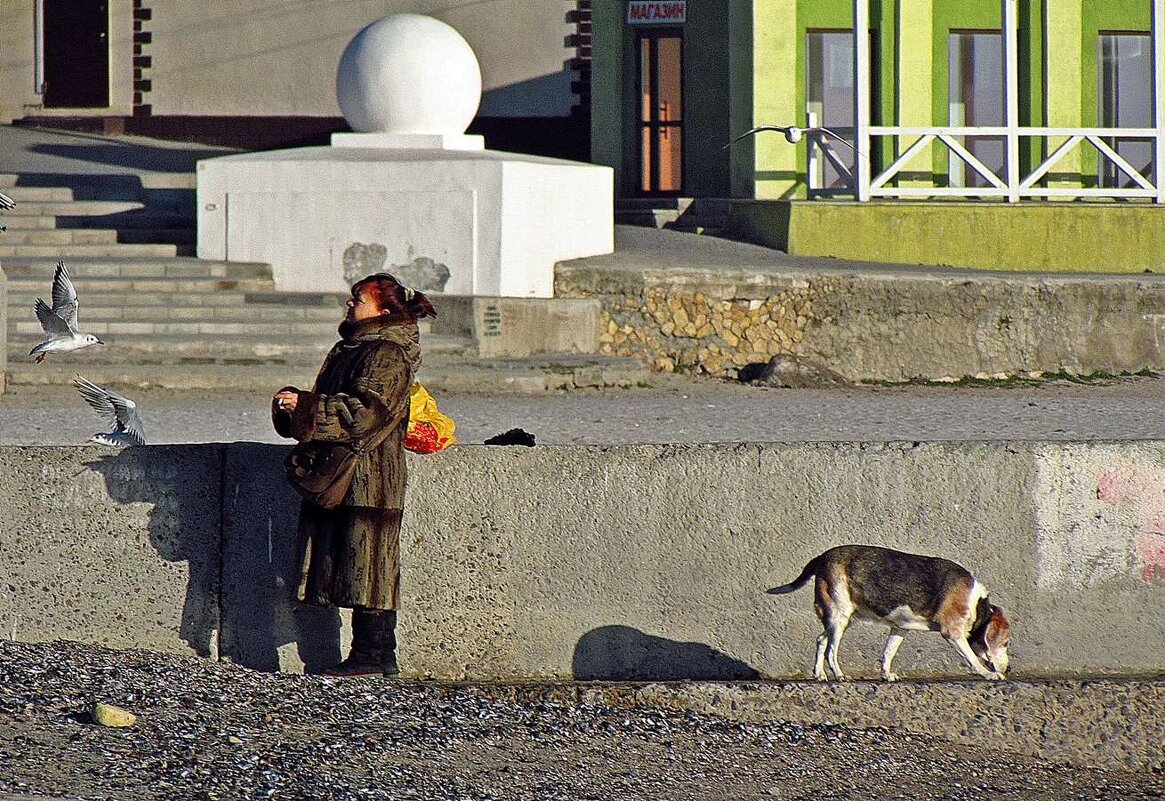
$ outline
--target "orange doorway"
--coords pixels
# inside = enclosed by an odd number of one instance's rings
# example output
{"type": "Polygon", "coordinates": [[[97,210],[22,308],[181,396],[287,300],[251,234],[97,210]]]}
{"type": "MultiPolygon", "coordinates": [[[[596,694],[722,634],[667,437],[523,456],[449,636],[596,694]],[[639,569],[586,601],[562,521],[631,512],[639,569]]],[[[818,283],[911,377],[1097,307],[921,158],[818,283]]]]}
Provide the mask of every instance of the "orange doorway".
{"type": "Polygon", "coordinates": [[[645,195],[677,195],[683,191],[682,35],[678,29],[661,28],[637,31],[639,104],[638,138],[639,142],[639,192],[645,195]]]}

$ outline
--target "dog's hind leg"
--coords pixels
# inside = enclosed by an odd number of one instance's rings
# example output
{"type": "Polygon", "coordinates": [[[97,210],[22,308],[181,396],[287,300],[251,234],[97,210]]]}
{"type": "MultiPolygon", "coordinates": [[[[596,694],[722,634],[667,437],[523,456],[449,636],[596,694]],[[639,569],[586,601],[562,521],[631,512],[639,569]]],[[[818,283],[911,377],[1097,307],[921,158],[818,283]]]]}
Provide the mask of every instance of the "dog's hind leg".
{"type": "Polygon", "coordinates": [[[897,628],[892,628],[884,649],[881,666],[883,679],[888,682],[895,682],[899,677],[897,674],[893,673],[891,668],[892,662],[904,638],[905,630],[897,628]]]}
{"type": "Polygon", "coordinates": [[[849,623],[849,615],[836,615],[828,622],[825,634],[826,638],[825,657],[836,681],[845,681],[846,677],[841,670],[838,659],[838,652],[841,639],[849,623]]]}
{"type": "Polygon", "coordinates": [[[828,641],[828,634],[823,631],[817,638],[817,647],[813,671],[815,680],[823,682],[827,680],[825,669],[825,653],[828,641]]]}
{"type": "Polygon", "coordinates": [[[836,681],[844,681],[845,677],[840,667],[837,654],[841,638],[847,628],[854,610],[853,604],[841,577],[826,577],[818,575],[816,585],[815,610],[824,630],[818,641],[817,659],[815,665],[815,678],[820,681],[826,680],[822,661],[826,662],[836,681]]]}

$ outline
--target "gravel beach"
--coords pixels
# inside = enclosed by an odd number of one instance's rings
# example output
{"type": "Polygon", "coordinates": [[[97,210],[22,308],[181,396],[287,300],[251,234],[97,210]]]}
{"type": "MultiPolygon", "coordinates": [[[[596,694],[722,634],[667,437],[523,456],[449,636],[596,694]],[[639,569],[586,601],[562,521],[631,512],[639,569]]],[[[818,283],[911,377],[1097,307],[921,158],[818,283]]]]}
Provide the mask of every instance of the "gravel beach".
{"type": "Polygon", "coordinates": [[[577,684],[566,694],[550,685],[456,685],[259,673],[228,663],[64,643],[31,645],[0,641],[0,800],[40,798],[145,800],[152,799],[495,799],[890,799],[1161,799],[1165,776],[1150,770],[1105,770],[1061,764],[890,731],[834,725],[805,726],[779,720],[748,724],[691,712],[616,707],[601,703],[601,685],[577,684]],[[96,725],[91,714],[96,701],[117,705],[138,715],[131,728],[113,728],[96,725]]]}

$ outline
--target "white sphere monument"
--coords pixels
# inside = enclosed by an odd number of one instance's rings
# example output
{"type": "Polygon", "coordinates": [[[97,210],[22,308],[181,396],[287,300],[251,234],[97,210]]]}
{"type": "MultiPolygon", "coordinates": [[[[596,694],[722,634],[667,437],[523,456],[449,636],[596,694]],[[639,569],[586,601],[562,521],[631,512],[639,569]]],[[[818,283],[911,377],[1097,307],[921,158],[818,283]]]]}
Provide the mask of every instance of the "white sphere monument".
{"type": "Polygon", "coordinates": [[[479,106],[483,81],[476,56],[464,38],[450,25],[422,14],[390,14],[360,30],[345,48],[335,76],[337,104],[353,132],[332,134],[331,145],[242,154],[198,162],[198,258],[271,263],[277,290],[341,293],[362,276],[381,269],[403,273],[429,294],[552,298],[554,263],[613,251],[613,172],[610,167],[486,149],[482,136],[464,134],[479,106]]]}

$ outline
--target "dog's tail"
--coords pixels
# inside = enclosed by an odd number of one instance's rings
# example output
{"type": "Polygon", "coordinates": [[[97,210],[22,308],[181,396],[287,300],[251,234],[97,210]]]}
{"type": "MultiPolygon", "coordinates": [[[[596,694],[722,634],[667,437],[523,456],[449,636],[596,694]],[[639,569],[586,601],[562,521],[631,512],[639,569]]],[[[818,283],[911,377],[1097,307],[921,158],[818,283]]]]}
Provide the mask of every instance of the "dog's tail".
{"type": "Polygon", "coordinates": [[[799,589],[807,583],[809,579],[817,574],[819,567],[821,557],[819,556],[811,560],[804,568],[798,577],[789,583],[768,589],[765,593],[779,595],[793,592],[799,589]]]}

